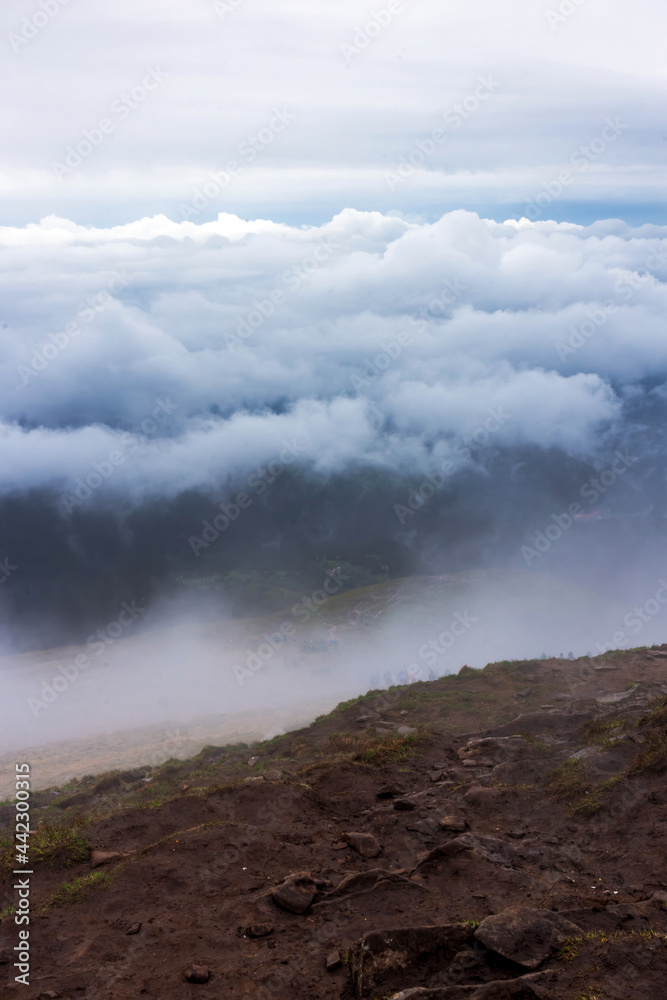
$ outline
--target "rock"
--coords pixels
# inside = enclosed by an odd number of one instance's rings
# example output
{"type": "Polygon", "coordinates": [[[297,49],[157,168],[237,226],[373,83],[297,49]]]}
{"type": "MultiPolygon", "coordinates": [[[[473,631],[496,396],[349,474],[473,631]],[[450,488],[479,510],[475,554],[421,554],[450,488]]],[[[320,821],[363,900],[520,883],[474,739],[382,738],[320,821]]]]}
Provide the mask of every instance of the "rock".
{"type": "Polygon", "coordinates": [[[260,757],[258,756],[254,756],[249,759],[247,763],[249,767],[253,767],[260,759],[260,757]]]}
{"type": "Polygon", "coordinates": [[[667,905],[667,892],[663,891],[656,891],[650,898],[649,902],[662,906],[667,905]]]}
{"type": "Polygon", "coordinates": [[[535,969],[544,961],[561,948],[568,938],[580,935],[580,928],[554,911],[534,909],[529,907],[515,906],[488,917],[481,922],[474,935],[483,946],[509,960],[530,969],[535,969]]]}
{"type": "Polygon", "coordinates": [[[276,781],[283,779],[284,773],[277,769],[272,769],[264,772],[264,776],[265,780],[276,781]]]}
{"type": "Polygon", "coordinates": [[[115,861],[121,859],[123,855],[119,852],[108,852],[96,850],[92,852],[91,859],[91,867],[95,868],[115,861]]]}
{"type": "Polygon", "coordinates": [[[355,720],[357,724],[364,724],[369,722],[372,720],[373,716],[369,714],[362,714],[355,720]]]}
{"type": "Polygon", "coordinates": [[[350,966],[353,994],[357,998],[373,998],[387,995],[392,991],[406,988],[415,982],[427,982],[429,977],[445,968],[472,936],[470,925],[461,923],[438,926],[412,927],[369,932],[353,945],[349,952],[350,966]]]}
{"type": "Polygon", "coordinates": [[[127,935],[135,935],[139,933],[142,927],[141,921],[136,923],[129,926],[126,932],[127,935]]]}
{"type": "Polygon", "coordinates": [[[482,985],[460,986],[454,986],[432,989],[420,987],[409,989],[393,995],[391,1000],[464,1000],[523,1000],[542,1000],[545,994],[543,988],[539,988],[539,983],[543,978],[543,974],[539,973],[515,979],[489,982],[482,985]]]}
{"type": "Polygon", "coordinates": [[[401,710],[399,714],[402,716],[405,716],[409,714],[408,711],[409,710],[401,710]]]}
{"type": "Polygon", "coordinates": [[[464,832],[468,826],[465,817],[448,815],[442,818],[439,825],[443,830],[451,832],[464,832]]]}
{"type": "Polygon", "coordinates": [[[244,783],[253,783],[262,782],[265,780],[263,775],[259,775],[255,776],[251,776],[244,778],[244,783]]]}
{"type": "Polygon", "coordinates": [[[267,937],[273,933],[274,927],[269,924],[254,923],[249,925],[245,929],[245,934],[252,939],[259,939],[267,937]]]}
{"type": "Polygon", "coordinates": [[[410,799],[406,798],[396,798],[393,803],[393,809],[400,811],[408,811],[412,810],[416,808],[416,803],[410,799]]]}
{"type": "Polygon", "coordinates": [[[316,895],[317,889],[315,882],[308,872],[299,872],[291,875],[279,886],[272,892],[272,899],[280,908],[295,914],[303,914],[308,910],[316,895]]]}
{"type": "Polygon", "coordinates": [[[402,794],[402,789],[392,784],[386,784],[381,786],[376,793],[376,797],[379,799],[383,799],[392,798],[402,794]]]}
{"type": "Polygon", "coordinates": [[[443,772],[442,770],[436,770],[429,773],[429,778],[431,782],[438,782],[441,780],[443,772]]]}
{"type": "Polygon", "coordinates": [[[335,950],[326,955],[326,967],[327,971],[333,971],[339,968],[342,964],[342,959],[339,951],[335,950]]]}
{"type": "Polygon", "coordinates": [[[43,992],[38,995],[38,1000],[57,1000],[57,998],[61,997],[61,994],[53,990],[49,990],[44,992],[43,992]]]}
{"type": "Polygon", "coordinates": [[[416,728],[407,726],[400,726],[397,730],[398,735],[405,736],[409,735],[416,732],[416,728]]]}
{"type": "Polygon", "coordinates": [[[416,832],[425,836],[432,836],[437,830],[437,823],[432,819],[425,819],[406,823],[406,829],[409,831],[416,832]]]}
{"type": "Polygon", "coordinates": [[[380,844],[372,834],[368,833],[363,833],[351,832],[342,834],[342,839],[355,851],[363,857],[369,859],[375,858],[380,854],[382,849],[380,844]]]}
{"type": "Polygon", "coordinates": [[[601,696],[596,699],[599,704],[615,704],[625,700],[631,696],[637,689],[639,685],[634,683],[628,690],[601,696]]]}
{"type": "Polygon", "coordinates": [[[502,790],[495,788],[486,788],[479,784],[475,784],[467,791],[463,797],[465,802],[470,805],[487,807],[491,806],[500,800],[502,796],[502,790]]]}
{"type": "Polygon", "coordinates": [[[208,982],[211,974],[209,969],[206,967],[193,964],[184,974],[185,980],[190,983],[197,984],[204,984],[208,982]]]}

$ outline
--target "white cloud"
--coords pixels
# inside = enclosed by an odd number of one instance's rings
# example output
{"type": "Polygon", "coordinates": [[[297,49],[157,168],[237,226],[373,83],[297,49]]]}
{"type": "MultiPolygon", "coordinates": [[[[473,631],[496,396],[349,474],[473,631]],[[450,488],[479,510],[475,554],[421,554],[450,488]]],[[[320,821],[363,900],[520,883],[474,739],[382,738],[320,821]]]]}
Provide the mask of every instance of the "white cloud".
{"type": "Polygon", "coordinates": [[[493,407],[511,415],[494,437],[495,446],[557,448],[577,458],[594,458],[604,450],[608,431],[622,432],[640,378],[665,376],[662,322],[666,303],[667,228],[598,223],[590,228],[549,223],[493,223],[459,210],[431,225],[347,210],[322,227],[298,228],[225,216],[199,227],[158,217],[106,230],[90,229],[51,217],[38,226],[0,229],[0,286],[5,306],[0,326],[1,491],[69,483],[108,457],[128,430],[133,443],[102,490],[173,494],[187,487],[211,485],[273,459],[287,441],[299,440],[299,461],[324,472],[344,469],[359,461],[394,469],[427,468],[434,448],[477,429],[493,407]],[[168,411],[151,416],[159,400],[168,400],[168,411]]]}

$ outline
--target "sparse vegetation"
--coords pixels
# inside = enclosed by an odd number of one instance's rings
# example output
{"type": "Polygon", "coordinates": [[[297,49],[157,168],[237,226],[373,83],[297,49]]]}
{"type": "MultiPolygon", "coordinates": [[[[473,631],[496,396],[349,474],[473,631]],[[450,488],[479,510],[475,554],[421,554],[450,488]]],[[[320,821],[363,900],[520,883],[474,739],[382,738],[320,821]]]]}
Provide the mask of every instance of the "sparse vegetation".
{"type": "Polygon", "coordinates": [[[649,770],[661,769],[667,765],[667,729],[661,727],[650,731],[645,735],[643,743],[629,769],[629,774],[649,770]]]}
{"type": "Polygon", "coordinates": [[[59,906],[82,902],[91,891],[103,888],[111,883],[111,876],[105,872],[95,872],[87,875],[78,877],[69,882],[63,882],[47,900],[43,909],[47,911],[53,906],[59,906]]]}
{"type": "Polygon", "coordinates": [[[599,719],[594,719],[584,724],[581,730],[581,737],[583,746],[598,746],[604,749],[610,748],[614,745],[614,741],[625,731],[626,725],[624,720],[615,718],[612,719],[603,718],[599,719]]]}
{"type": "Polygon", "coordinates": [[[582,760],[567,760],[551,771],[547,776],[545,787],[548,793],[558,801],[572,799],[581,795],[586,791],[584,787],[589,770],[582,760]]]}

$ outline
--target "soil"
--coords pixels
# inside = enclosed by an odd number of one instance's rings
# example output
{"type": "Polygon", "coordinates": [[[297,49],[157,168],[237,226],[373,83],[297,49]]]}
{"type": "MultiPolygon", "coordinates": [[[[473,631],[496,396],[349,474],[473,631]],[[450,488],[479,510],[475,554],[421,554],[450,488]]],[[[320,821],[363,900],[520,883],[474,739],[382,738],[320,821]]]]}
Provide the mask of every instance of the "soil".
{"type": "MultiPolygon", "coordinates": [[[[29,989],[14,982],[13,956],[19,933],[11,912],[0,921],[3,996],[167,1000],[186,997],[322,1000],[402,996],[481,1000],[548,998],[555,1000],[636,1000],[662,997],[667,973],[667,860],[662,849],[667,808],[667,646],[608,654],[593,659],[504,662],[436,681],[369,693],[305,728],[263,743],[207,747],[189,760],[88,777],[33,794],[29,989]]],[[[15,857],[4,840],[2,909],[16,902],[10,871],[15,857]]],[[[14,809],[4,804],[0,821],[7,824],[14,809]]]]}

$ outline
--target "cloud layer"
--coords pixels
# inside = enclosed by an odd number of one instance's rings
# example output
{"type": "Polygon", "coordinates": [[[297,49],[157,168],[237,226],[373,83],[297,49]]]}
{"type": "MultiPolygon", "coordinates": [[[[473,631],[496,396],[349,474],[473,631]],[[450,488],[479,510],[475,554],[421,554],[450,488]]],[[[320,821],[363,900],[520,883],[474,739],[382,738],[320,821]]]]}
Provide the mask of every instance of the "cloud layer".
{"type": "Polygon", "coordinates": [[[235,161],[240,168],[201,210],[208,221],[222,211],[310,222],[324,220],[343,206],[422,213],[431,220],[450,207],[477,208],[499,219],[528,204],[600,135],[608,118],[626,123],[622,135],[588,159],[545,217],[590,219],[590,210],[632,218],[664,218],[664,8],[651,0],[564,3],[559,0],[539,0],[528,9],[522,0],[463,2],[391,0],[369,7],[358,0],[301,0],[277,6],[269,0],[174,0],[170,3],[43,0],[49,14],[34,0],[20,0],[0,10],[0,39],[6,48],[0,75],[8,99],[0,115],[1,212],[18,225],[54,211],[86,223],[105,224],[160,212],[178,220],[200,186],[235,161]],[[414,166],[397,186],[387,178],[406,162],[414,166]],[[286,127],[276,128],[276,112],[290,116],[286,127]],[[480,80],[495,81],[478,100],[480,80]],[[432,132],[440,127],[446,134],[432,146],[432,132]]]}
{"type": "Polygon", "coordinates": [[[460,454],[462,438],[485,446],[555,448],[579,460],[603,460],[608,442],[624,432],[640,397],[664,398],[667,228],[600,221],[591,227],[522,221],[498,224],[459,210],[430,225],[347,209],[322,227],[297,228],[221,215],[215,223],[178,225],[160,217],[106,230],[87,229],[53,217],[23,229],[0,228],[0,281],[3,293],[0,376],[1,492],[40,487],[64,489],[115,453],[121,454],[101,491],[172,496],[187,488],[213,486],[274,459],[291,443],[299,462],[325,474],[363,463],[405,473],[422,472],[460,454]]]}

